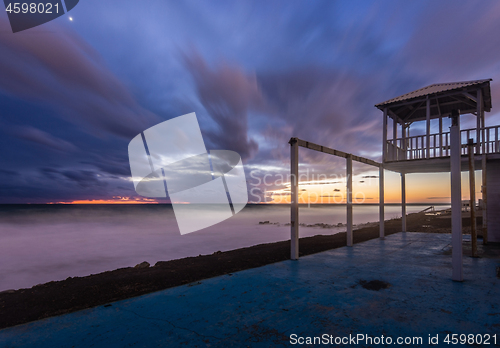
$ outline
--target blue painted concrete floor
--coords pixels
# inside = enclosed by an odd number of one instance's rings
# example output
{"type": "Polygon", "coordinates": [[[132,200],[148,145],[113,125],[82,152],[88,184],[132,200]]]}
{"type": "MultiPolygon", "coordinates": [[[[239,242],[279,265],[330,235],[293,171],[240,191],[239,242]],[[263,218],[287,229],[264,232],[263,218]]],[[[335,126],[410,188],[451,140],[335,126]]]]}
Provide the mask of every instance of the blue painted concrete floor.
{"type": "MultiPolygon", "coordinates": [[[[464,282],[452,282],[451,277],[450,234],[409,233],[394,234],[383,240],[374,240],[304,257],[297,261],[286,261],[194,283],[94,308],[5,329],[0,332],[0,347],[252,347],[307,346],[307,337],[335,346],[389,346],[388,336],[396,347],[398,337],[407,338],[422,337],[422,345],[416,341],[406,346],[429,346],[429,334],[435,342],[436,334],[440,346],[474,346],[446,344],[443,339],[449,334],[474,334],[477,341],[497,333],[496,342],[500,346],[500,280],[496,275],[496,267],[500,266],[500,258],[472,258],[464,256],[464,282]],[[389,287],[378,291],[365,289],[359,282],[377,280],[389,283],[389,287]],[[357,334],[370,336],[373,341],[369,341],[357,334]],[[352,337],[360,338],[355,345],[352,337]]],[[[495,346],[493,335],[488,346],[495,346]]]]}

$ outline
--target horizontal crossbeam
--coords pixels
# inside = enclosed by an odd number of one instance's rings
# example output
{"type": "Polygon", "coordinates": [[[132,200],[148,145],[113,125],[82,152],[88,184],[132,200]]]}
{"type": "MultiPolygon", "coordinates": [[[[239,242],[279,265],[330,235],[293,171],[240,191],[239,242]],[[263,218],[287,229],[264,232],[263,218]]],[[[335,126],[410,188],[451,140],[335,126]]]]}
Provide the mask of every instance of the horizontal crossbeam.
{"type": "MultiPolygon", "coordinates": [[[[289,143],[291,144],[297,142],[299,146],[313,150],[333,155],[344,158],[347,158],[350,154],[345,152],[333,149],[323,146],[310,142],[302,140],[298,138],[291,138],[289,143]]],[[[352,155],[352,160],[362,163],[375,166],[380,167],[383,165],[380,163],[363,157],[352,155]]]]}

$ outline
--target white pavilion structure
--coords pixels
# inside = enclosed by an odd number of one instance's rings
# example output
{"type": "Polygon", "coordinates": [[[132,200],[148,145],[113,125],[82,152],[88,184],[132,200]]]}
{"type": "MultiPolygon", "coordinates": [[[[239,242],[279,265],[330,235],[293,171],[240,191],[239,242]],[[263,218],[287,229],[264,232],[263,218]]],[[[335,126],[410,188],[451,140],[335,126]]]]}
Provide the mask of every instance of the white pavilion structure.
{"type": "MultiPolygon", "coordinates": [[[[491,111],[492,106],[490,84],[491,79],[472,81],[434,84],[374,105],[383,112],[383,149],[382,168],[401,173],[403,218],[406,210],[406,192],[405,175],[411,173],[451,172],[453,248],[457,251],[454,256],[454,270],[460,261],[460,271],[452,276],[456,280],[461,280],[461,205],[461,195],[460,172],[478,169],[482,169],[482,203],[483,217],[483,243],[500,242],[500,152],[499,125],[485,126],[485,112],[491,111]],[[475,128],[460,129],[460,119],[467,114],[475,115],[475,128]],[[419,131],[424,134],[412,134],[412,129],[419,131]],[[443,128],[443,123],[450,127],[443,128]],[[469,151],[471,155],[469,164],[469,151]]],[[[406,230],[404,218],[402,230],[406,230]]]]}

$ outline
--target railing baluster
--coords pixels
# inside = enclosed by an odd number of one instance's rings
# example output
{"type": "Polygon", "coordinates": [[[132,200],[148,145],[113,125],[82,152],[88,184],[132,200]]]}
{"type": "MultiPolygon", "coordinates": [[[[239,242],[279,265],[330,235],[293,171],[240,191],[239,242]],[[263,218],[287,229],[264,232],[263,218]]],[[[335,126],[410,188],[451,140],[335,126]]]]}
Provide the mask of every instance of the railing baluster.
{"type": "Polygon", "coordinates": [[[446,156],[449,156],[449,133],[446,133],[446,156]]]}
{"type": "Polygon", "coordinates": [[[495,141],[496,151],[494,152],[499,152],[499,146],[498,131],[498,126],[496,126],[495,129],[495,141]]]}
{"type": "Polygon", "coordinates": [[[417,159],[421,158],[420,157],[420,149],[421,145],[419,145],[420,141],[418,136],[417,138],[415,138],[416,143],[416,147],[415,150],[416,150],[415,154],[417,159]]]}
{"type": "Polygon", "coordinates": [[[415,159],[416,157],[416,150],[417,146],[415,142],[413,141],[416,139],[412,138],[412,159],[415,159]]]}
{"type": "Polygon", "coordinates": [[[423,159],[428,158],[427,155],[427,138],[426,136],[422,136],[422,144],[423,144],[422,148],[425,153],[422,154],[422,157],[423,159]]]}
{"type": "Polygon", "coordinates": [[[438,157],[437,154],[437,150],[436,141],[437,137],[436,139],[437,134],[434,134],[433,145],[433,147],[434,157],[438,157]]]}
{"type": "Polygon", "coordinates": [[[418,138],[416,137],[414,138],[415,142],[414,157],[416,159],[420,158],[419,157],[419,153],[418,150],[419,152],[418,138]]]}
{"type": "Polygon", "coordinates": [[[423,157],[422,154],[423,148],[422,139],[420,135],[417,139],[418,159],[419,157],[419,159],[423,157]]]}
{"type": "Polygon", "coordinates": [[[418,138],[415,138],[416,142],[416,158],[420,159],[421,157],[420,155],[420,151],[421,145],[419,145],[420,141],[420,137],[416,137],[418,138]]]}
{"type": "Polygon", "coordinates": [[[487,129],[486,131],[487,135],[486,133],[487,144],[486,149],[486,153],[490,153],[490,129],[487,129]]]}
{"type": "Polygon", "coordinates": [[[421,147],[422,151],[421,154],[421,158],[424,159],[427,157],[426,150],[427,150],[426,141],[426,136],[425,138],[422,134],[421,139],[421,147]]]}

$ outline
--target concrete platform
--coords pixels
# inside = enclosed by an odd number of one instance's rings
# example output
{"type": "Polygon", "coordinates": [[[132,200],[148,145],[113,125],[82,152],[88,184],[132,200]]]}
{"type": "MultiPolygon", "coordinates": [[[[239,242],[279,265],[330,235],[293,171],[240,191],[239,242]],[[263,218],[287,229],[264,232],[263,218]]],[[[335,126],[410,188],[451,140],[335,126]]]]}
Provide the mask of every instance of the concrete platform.
{"type": "MultiPolygon", "coordinates": [[[[496,334],[496,344],[500,346],[500,280],[496,274],[500,259],[488,257],[475,259],[464,256],[464,269],[465,281],[461,283],[451,281],[450,235],[418,233],[399,233],[382,240],[374,240],[301,258],[299,261],[287,261],[206,280],[95,308],[2,330],[0,334],[0,347],[261,347],[292,346],[289,335],[296,334],[296,338],[327,335],[333,346],[354,346],[353,341],[335,345],[335,339],[363,334],[373,338],[390,337],[395,347],[398,337],[421,337],[423,343],[414,342],[408,346],[428,346],[429,335],[439,338],[439,346],[454,346],[443,342],[447,334],[496,334]],[[389,283],[389,287],[377,291],[365,289],[359,282],[377,280],[389,283]]],[[[356,346],[386,346],[360,340],[356,346]]],[[[496,346],[491,337],[489,346],[496,346]]]]}

